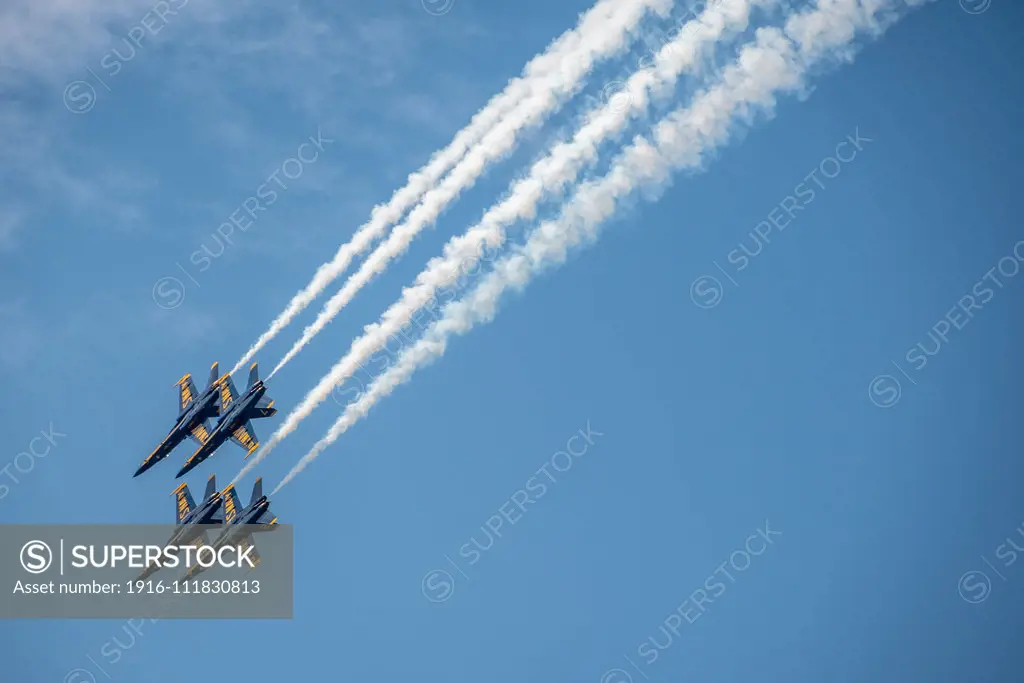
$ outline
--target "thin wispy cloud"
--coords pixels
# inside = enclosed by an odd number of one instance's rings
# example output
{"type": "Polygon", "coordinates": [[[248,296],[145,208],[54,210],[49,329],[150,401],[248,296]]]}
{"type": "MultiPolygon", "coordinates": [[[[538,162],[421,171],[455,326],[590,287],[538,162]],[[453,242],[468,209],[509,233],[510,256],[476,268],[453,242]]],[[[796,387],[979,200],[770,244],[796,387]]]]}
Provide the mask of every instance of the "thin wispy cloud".
{"type": "MultiPolygon", "coordinates": [[[[38,81],[63,87],[66,79],[105,51],[116,37],[114,25],[134,22],[153,7],[155,0],[7,0],[0,8],[0,87],[13,82],[38,81]]],[[[193,0],[196,5],[204,4],[193,0]]]]}
{"type": "Polygon", "coordinates": [[[178,129],[163,132],[162,138],[203,136],[213,148],[229,148],[237,163],[227,171],[242,174],[247,158],[257,161],[278,154],[277,145],[286,134],[271,122],[249,115],[250,111],[271,112],[279,109],[311,115],[316,108],[329,111],[328,102],[338,94],[330,86],[358,87],[358,64],[371,59],[382,68],[395,57],[394,47],[404,35],[399,21],[390,30],[380,21],[345,25],[318,18],[296,1],[269,6],[249,0],[224,5],[210,0],[113,0],[109,2],[53,0],[16,0],[0,5],[0,136],[0,206],[28,197],[20,222],[30,222],[46,210],[63,207],[74,213],[100,217],[104,225],[119,227],[143,224],[152,188],[177,182],[163,171],[162,160],[151,155],[143,165],[136,154],[111,159],[109,144],[101,155],[95,151],[106,143],[83,131],[104,123],[103,116],[124,116],[124,96],[157,83],[159,88],[142,94],[166,98],[177,112],[178,129]],[[353,36],[362,33],[378,45],[353,44],[353,36]],[[274,101],[275,107],[255,106],[249,96],[274,101]],[[30,201],[35,196],[46,196],[46,201],[30,201]],[[362,62],[352,59],[360,48],[362,62]]]}

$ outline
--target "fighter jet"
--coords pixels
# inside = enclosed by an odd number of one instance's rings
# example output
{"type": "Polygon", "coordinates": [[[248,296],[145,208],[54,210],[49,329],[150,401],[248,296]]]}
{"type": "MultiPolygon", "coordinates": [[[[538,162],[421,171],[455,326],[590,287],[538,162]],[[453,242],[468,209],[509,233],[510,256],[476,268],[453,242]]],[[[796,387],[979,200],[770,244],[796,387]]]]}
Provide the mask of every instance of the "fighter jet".
{"type": "MultiPolygon", "coordinates": [[[[222,492],[217,490],[215,475],[210,475],[203,500],[197,507],[185,482],[183,483],[170,494],[176,497],[176,523],[178,527],[165,546],[178,546],[194,545],[197,549],[206,543],[206,529],[201,525],[216,525],[224,523],[223,505],[224,499],[222,492]]],[[[137,580],[144,580],[160,568],[157,563],[147,566],[137,580]]]]}
{"type": "MultiPolygon", "coordinates": [[[[277,530],[277,517],[271,514],[269,500],[262,492],[262,477],[256,479],[252,492],[249,505],[243,509],[234,486],[230,484],[221,494],[224,501],[224,527],[211,546],[215,553],[224,546],[236,547],[250,559],[254,567],[260,563],[261,559],[255,547],[253,533],[277,530]]],[[[189,580],[206,569],[198,564],[194,564],[182,579],[189,580]]]]}
{"type": "Polygon", "coordinates": [[[220,415],[220,408],[217,403],[220,396],[218,363],[212,363],[207,387],[202,394],[197,393],[191,374],[186,374],[176,384],[179,388],[179,415],[176,423],[169,433],[156,449],[144,460],[133,476],[137,477],[168,456],[186,437],[190,437],[200,445],[204,444],[209,439],[210,425],[209,420],[220,415]]]}
{"type": "Polygon", "coordinates": [[[219,383],[221,401],[220,406],[220,419],[209,436],[186,462],[175,477],[180,478],[196,467],[209,457],[229,438],[236,443],[247,450],[246,458],[257,450],[259,443],[250,420],[269,417],[277,412],[272,401],[265,396],[266,388],[262,380],[258,379],[258,365],[253,363],[250,370],[246,392],[239,397],[230,375],[226,375],[219,383]]]}

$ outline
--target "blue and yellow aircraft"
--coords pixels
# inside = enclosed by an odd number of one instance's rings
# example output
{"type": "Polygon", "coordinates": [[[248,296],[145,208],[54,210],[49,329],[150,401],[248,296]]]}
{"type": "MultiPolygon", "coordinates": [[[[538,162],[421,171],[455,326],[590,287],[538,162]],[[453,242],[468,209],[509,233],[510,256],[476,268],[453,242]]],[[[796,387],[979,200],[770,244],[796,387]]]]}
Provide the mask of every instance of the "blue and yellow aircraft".
{"type": "MultiPolygon", "coordinates": [[[[224,527],[211,546],[215,553],[223,546],[237,547],[244,554],[247,548],[251,548],[247,555],[252,560],[253,568],[262,561],[255,547],[253,533],[277,530],[277,517],[271,513],[269,500],[262,492],[262,477],[256,479],[248,507],[242,508],[234,485],[229,485],[221,494],[224,501],[224,527]]],[[[206,569],[198,564],[194,564],[182,579],[189,580],[206,569]]]]}
{"type": "Polygon", "coordinates": [[[259,443],[250,420],[269,417],[277,412],[272,401],[265,396],[266,388],[262,380],[258,376],[258,365],[253,363],[250,370],[246,392],[239,397],[230,375],[226,375],[218,384],[220,391],[220,418],[216,426],[206,439],[178,472],[175,478],[180,478],[196,467],[209,457],[224,443],[230,439],[247,450],[246,458],[258,449],[259,443]]]}
{"type": "MultiPolygon", "coordinates": [[[[185,482],[180,485],[170,494],[176,497],[176,530],[165,546],[180,547],[193,544],[197,549],[206,543],[206,530],[202,525],[216,525],[223,524],[225,520],[223,508],[224,499],[223,492],[217,490],[215,475],[210,475],[203,499],[197,507],[185,482]]],[[[157,563],[147,566],[137,580],[144,580],[161,567],[157,563]]]]}
{"type": "Polygon", "coordinates": [[[218,362],[212,364],[207,387],[200,395],[197,391],[190,374],[186,374],[176,384],[179,388],[179,413],[177,421],[167,436],[143,462],[132,477],[137,477],[168,456],[186,437],[190,437],[201,446],[209,440],[209,420],[219,415],[221,410],[218,401],[222,395],[220,389],[223,378],[219,378],[218,362]]]}

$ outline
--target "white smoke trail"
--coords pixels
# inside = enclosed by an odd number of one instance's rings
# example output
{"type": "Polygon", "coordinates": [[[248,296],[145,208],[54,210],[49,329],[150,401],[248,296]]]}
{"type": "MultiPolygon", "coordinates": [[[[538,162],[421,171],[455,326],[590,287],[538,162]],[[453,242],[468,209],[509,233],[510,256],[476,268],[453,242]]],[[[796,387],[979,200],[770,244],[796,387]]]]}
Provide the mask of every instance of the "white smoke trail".
{"type": "MultiPolygon", "coordinates": [[[[443,255],[430,261],[413,286],[404,290],[401,298],[384,313],[379,323],[366,327],[364,335],[353,343],[350,350],[287,417],[275,435],[278,442],[286,436],[340,385],[409,323],[418,310],[431,301],[438,289],[452,283],[462,269],[471,270],[482,256],[483,247],[499,248],[507,238],[504,228],[520,219],[534,218],[539,203],[547,196],[562,192],[575,179],[583,166],[595,160],[602,144],[622,133],[630,119],[645,112],[650,101],[669,92],[683,73],[697,65],[703,51],[720,43],[724,36],[745,31],[752,7],[773,5],[777,0],[718,0],[716,6],[707,8],[693,20],[681,26],[673,39],[662,47],[651,66],[633,74],[625,84],[628,101],[613,100],[590,112],[585,122],[570,141],[555,145],[548,155],[536,162],[525,177],[514,184],[506,199],[489,209],[478,224],[446,244],[443,255]]],[[[358,278],[378,253],[391,247],[400,251],[411,238],[411,232],[398,227],[339,294],[353,294],[361,282],[358,278]]],[[[279,365],[288,361],[303,345],[301,340],[279,365]]]]}
{"type": "MultiPolygon", "coordinates": [[[[312,338],[327,326],[367,283],[384,271],[392,260],[404,253],[416,236],[436,221],[443,209],[464,190],[472,187],[491,163],[507,155],[514,149],[518,132],[541,123],[545,114],[557,108],[561,102],[582,86],[582,79],[566,80],[549,89],[537,91],[519,108],[504,119],[483,138],[456,166],[441,184],[428,191],[402,224],[395,228],[389,238],[375,249],[360,268],[324,306],[315,321],[304,329],[303,334],[268,376],[272,377],[304,348],[312,338]]],[[[646,11],[645,3],[622,3],[618,10],[626,24],[631,24],[646,11]]],[[[602,45],[616,52],[626,47],[627,34],[618,32],[611,41],[609,36],[601,38],[602,45]]],[[[668,0],[655,9],[667,12],[672,2],[668,0]]]]}
{"type": "MultiPolygon", "coordinates": [[[[541,121],[587,76],[597,62],[614,56],[625,47],[625,40],[635,32],[644,16],[652,11],[665,16],[670,9],[673,0],[602,0],[581,16],[576,28],[565,33],[526,65],[522,76],[512,80],[502,92],[491,99],[455,137],[448,147],[436,153],[426,166],[410,176],[406,185],[395,192],[387,204],[375,207],[369,221],[359,228],[350,240],[339,248],[332,260],[320,266],[309,284],[292,298],[286,307],[231,370],[232,375],[245,365],[336,279],[347,269],[353,259],[384,233],[388,226],[396,222],[433,187],[446,171],[478,147],[498,123],[514,117],[522,128],[541,121]],[[536,97],[557,93],[558,97],[536,97]]],[[[512,145],[520,129],[506,126],[504,130],[512,145]]]]}
{"type": "Polygon", "coordinates": [[[525,244],[497,263],[494,269],[470,294],[446,307],[444,316],[429,328],[422,339],[400,355],[398,362],[374,381],[276,487],[275,494],[382,399],[407,380],[419,368],[442,356],[452,334],[465,334],[476,325],[493,320],[501,294],[510,289],[522,289],[538,272],[565,261],[569,248],[596,238],[600,225],[618,209],[618,201],[631,195],[637,188],[661,189],[674,169],[699,168],[703,155],[727,142],[737,120],[749,121],[758,110],[772,115],[777,94],[802,88],[808,69],[828,58],[852,58],[853,41],[858,31],[869,31],[877,37],[900,16],[902,8],[921,5],[929,0],[818,0],[814,8],[790,17],[783,30],[768,28],[758,30],[753,44],[744,48],[737,62],[725,70],[720,83],[700,94],[688,108],[677,110],[654,127],[653,144],[640,136],[617,158],[606,177],[582,185],[558,217],[537,227],[525,244]]]}

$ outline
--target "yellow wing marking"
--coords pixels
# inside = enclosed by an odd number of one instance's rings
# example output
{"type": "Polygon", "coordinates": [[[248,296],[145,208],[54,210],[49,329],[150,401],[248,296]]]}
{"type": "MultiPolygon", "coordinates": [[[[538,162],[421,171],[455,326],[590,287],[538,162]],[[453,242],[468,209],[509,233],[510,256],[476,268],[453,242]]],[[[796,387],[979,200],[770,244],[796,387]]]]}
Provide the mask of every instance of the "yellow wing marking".
{"type": "Polygon", "coordinates": [[[209,434],[204,424],[198,424],[192,429],[191,433],[199,442],[201,444],[205,445],[209,440],[209,434]]]}
{"type": "Polygon", "coordinates": [[[240,552],[244,553],[246,549],[251,547],[252,549],[248,556],[252,561],[253,565],[252,570],[260,564],[262,559],[255,546],[253,537],[250,535],[243,539],[237,544],[240,552]]]}
{"type": "Polygon", "coordinates": [[[258,448],[259,444],[247,430],[246,430],[244,426],[235,430],[233,434],[236,439],[245,447],[250,454],[258,448]]]}

